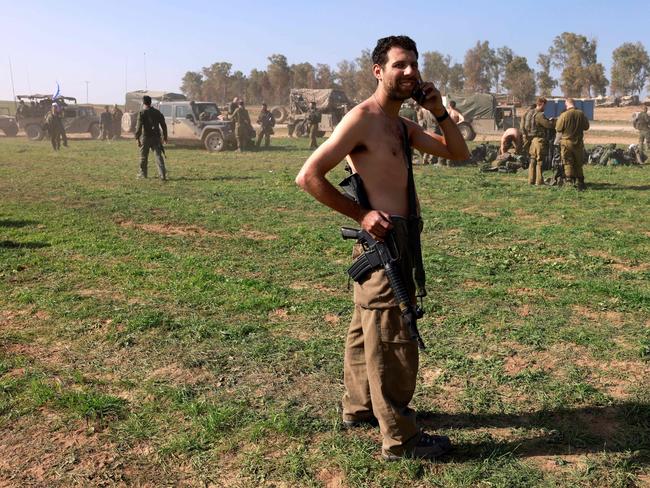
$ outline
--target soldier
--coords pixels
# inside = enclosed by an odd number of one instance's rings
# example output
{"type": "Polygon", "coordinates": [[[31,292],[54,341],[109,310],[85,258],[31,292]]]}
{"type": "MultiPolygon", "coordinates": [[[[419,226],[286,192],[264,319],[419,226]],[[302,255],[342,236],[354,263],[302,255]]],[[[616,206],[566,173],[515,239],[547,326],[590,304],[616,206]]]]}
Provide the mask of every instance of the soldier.
{"type": "Polygon", "coordinates": [[[25,100],[20,100],[20,101],[16,109],[16,121],[20,121],[27,116],[27,111],[28,109],[24,101],[25,100]]]}
{"type": "Polygon", "coordinates": [[[240,98],[236,96],[229,105],[228,110],[228,116],[232,116],[235,111],[239,106],[240,98]]]}
{"type": "MultiPolygon", "coordinates": [[[[426,295],[419,241],[421,221],[411,163],[411,147],[446,158],[464,160],[470,155],[460,132],[445,110],[440,93],[432,83],[421,83],[425,98],[422,105],[434,114],[444,134],[440,137],[425,133],[419,126],[398,116],[401,103],[410,96],[419,79],[416,45],[407,36],[392,36],[379,40],[372,54],[372,73],[377,81],[376,90],[370,97],[347,113],[324,144],[313,152],[296,178],[296,183],[325,205],[355,220],[363,230],[377,239],[392,242],[400,249],[398,263],[393,276],[401,277],[413,304],[417,295],[426,295]],[[329,181],[326,175],[344,159],[348,161],[358,189],[355,201],[342,195],[329,181]]],[[[416,386],[418,365],[418,346],[405,327],[405,320],[383,267],[375,266],[363,279],[354,282],[354,311],[347,337],[343,368],[345,391],[342,402],[342,427],[349,429],[378,424],[383,439],[382,458],[389,461],[405,458],[436,458],[448,451],[451,445],[447,437],[429,435],[418,428],[415,411],[409,407],[416,386]]],[[[357,257],[364,251],[358,244],[354,252],[357,257]]]]}
{"type": "Polygon", "coordinates": [[[62,118],[61,109],[57,103],[52,103],[51,110],[46,114],[44,123],[48,130],[52,146],[54,150],[59,151],[61,144],[62,139],[63,141],[63,145],[67,148],[67,138],[62,118]]]}
{"type": "Polygon", "coordinates": [[[105,111],[100,114],[100,134],[101,140],[112,139],[112,134],[113,122],[112,115],[109,110],[109,106],[107,104],[105,107],[105,111]]]}
{"type": "Polygon", "coordinates": [[[234,110],[231,118],[235,125],[235,133],[239,152],[242,152],[247,149],[251,125],[250,117],[245,107],[245,104],[243,100],[239,100],[238,104],[238,108],[234,110]]]}
{"type": "Polygon", "coordinates": [[[530,133],[532,138],[529,152],[530,158],[528,176],[528,183],[531,185],[544,185],[543,174],[543,163],[546,158],[548,149],[547,130],[554,128],[554,121],[545,117],[544,112],[546,101],[545,97],[539,97],[536,104],[535,113],[532,119],[531,129],[530,133]]]}
{"type": "Polygon", "coordinates": [[[510,128],[503,132],[500,146],[499,155],[503,155],[511,149],[515,149],[515,155],[518,155],[522,154],[522,150],[523,140],[522,133],[519,129],[515,128],[510,128]]]}
{"type": "Polygon", "coordinates": [[[116,103],[113,108],[112,115],[112,127],[113,131],[112,133],[113,139],[117,140],[121,138],[121,130],[122,132],[121,124],[123,113],[119,108],[116,103]]]}
{"type": "Polygon", "coordinates": [[[634,126],[639,132],[639,140],[638,147],[641,155],[644,156],[644,143],[647,141],[648,144],[650,144],[650,117],[648,114],[648,107],[644,106],[643,110],[640,112],[635,121],[634,126]]]}
{"type": "Polygon", "coordinates": [[[139,112],[137,118],[135,137],[140,151],[140,169],[139,178],[147,178],[148,155],[150,149],[155,152],[158,168],[159,176],[162,181],[166,181],[166,172],[165,163],[163,157],[164,150],[163,143],[167,144],[167,128],[165,120],[161,112],[151,106],[152,101],[150,96],[145,95],[143,98],[144,109],[139,112]]]}
{"type": "Polygon", "coordinates": [[[262,106],[262,110],[257,118],[257,122],[260,126],[257,137],[256,147],[259,148],[261,143],[263,137],[265,142],[265,147],[269,147],[270,143],[270,135],[274,134],[273,128],[275,124],[275,118],[271,112],[267,108],[267,104],[263,102],[262,106]]]}
{"type": "Polygon", "coordinates": [[[589,122],[584,113],[580,110],[575,108],[575,101],[571,98],[566,98],[566,111],[561,114],[557,121],[555,128],[557,132],[562,134],[560,142],[560,153],[566,179],[571,183],[575,185],[577,189],[581,191],[587,188],[584,182],[583,166],[585,162],[584,137],[584,131],[589,129],[589,122]]]}
{"type": "Polygon", "coordinates": [[[524,114],[520,121],[520,128],[522,132],[523,138],[523,146],[522,151],[525,155],[529,153],[530,146],[532,139],[531,134],[532,118],[534,117],[536,105],[532,104],[524,114]]]}
{"type": "Polygon", "coordinates": [[[316,149],[318,146],[317,139],[319,123],[321,122],[321,116],[320,112],[316,107],[316,103],[312,100],[307,116],[307,121],[309,125],[310,149],[316,149]]]}

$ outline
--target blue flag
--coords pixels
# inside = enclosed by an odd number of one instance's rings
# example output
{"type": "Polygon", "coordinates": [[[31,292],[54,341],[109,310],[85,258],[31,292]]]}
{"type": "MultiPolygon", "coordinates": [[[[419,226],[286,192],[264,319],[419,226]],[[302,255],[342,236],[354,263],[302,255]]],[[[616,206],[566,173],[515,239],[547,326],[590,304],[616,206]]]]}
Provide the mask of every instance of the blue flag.
{"type": "Polygon", "coordinates": [[[58,81],[56,84],[57,86],[56,91],[52,98],[52,100],[56,100],[60,95],[60,89],[58,81]]]}

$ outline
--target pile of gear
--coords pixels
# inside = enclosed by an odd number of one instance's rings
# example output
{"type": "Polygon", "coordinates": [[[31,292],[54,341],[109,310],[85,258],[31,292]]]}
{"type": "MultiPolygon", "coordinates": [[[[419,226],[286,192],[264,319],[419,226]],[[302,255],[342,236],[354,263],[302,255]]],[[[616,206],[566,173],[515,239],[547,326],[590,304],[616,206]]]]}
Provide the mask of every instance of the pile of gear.
{"type": "Polygon", "coordinates": [[[598,145],[589,151],[587,151],[587,158],[588,164],[606,166],[633,165],[643,165],[648,157],[642,152],[637,144],[630,145],[627,149],[617,148],[616,144],[612,143],[607,145],[598,145]]]}
{"type": "Polygon", "coordinates": [[[481,143],[472,150],[469,162],[478,166],[480,171],[487,172],[515,173],[520,169],[524,169],[528,167],[528,156],[524,154],[520,155],[507,152],[503,154],[499,155],[499,146],[487,143],[481,143]]]}

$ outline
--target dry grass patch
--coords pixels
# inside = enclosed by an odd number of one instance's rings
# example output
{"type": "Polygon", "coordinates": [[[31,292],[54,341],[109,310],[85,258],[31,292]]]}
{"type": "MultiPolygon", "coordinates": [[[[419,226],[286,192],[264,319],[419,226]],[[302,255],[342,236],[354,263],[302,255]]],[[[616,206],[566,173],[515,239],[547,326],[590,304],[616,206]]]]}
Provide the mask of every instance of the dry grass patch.
{"type": "Polygon", "coordinates": [[[168,223],[156,224],[137,223],[130,221],[118,221],[118,225],[125,228],[133,228],[143,230],[147,232],[159,234],[167,236],[189,236],[202,237],[206,236],[222,238],[232,238],[231,235],[223,232],[211,231],[199,226],[191,225],[173,225],[168,223]]]}

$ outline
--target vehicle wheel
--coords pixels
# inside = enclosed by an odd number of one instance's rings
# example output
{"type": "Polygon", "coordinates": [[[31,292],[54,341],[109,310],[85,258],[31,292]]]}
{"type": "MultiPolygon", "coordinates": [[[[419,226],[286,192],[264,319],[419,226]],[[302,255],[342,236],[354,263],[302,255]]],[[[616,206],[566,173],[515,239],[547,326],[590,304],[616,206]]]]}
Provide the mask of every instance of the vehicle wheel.
{"type": "Polygon", "coordinates": [[[223,135],[218,131],[212,131],[205,136],[204,141],[204,145],[206,149],[210,152],[219,152],[223,150],[225,146],[223,135]]]}
{"type": "Polygon", "coordinates": [[[135,131],[136,120],[137,114],[128,112],[123,114],[121,121],[122,132],[129,133],[134,133],[135,131]]]}
{"type": "Polygon", "coordinates": [[[4,130],[5,135],[9,137],[14,137],[17,135],[18,131],[18,127],[14,125],[12,126],[10,126],[5,129],[4,130]]]}
{"type": "Polygon", "coordinates": [[[27,136],[29,140],[36,141],[42,140],[44,136],[44,132],[41,126],[35,124],[31,124],[26,127],[25,131],[27,136]]]}
{"type": "Polygon", "coordinates": [[[281,106],[276,106],[271,109],[271,112],[275,119],[276,123],[283,123],[286,121],[288,114],[286,108],[281,106]]]}
{"type": "Polygon", "coordinates": [[[98,124],[95,123],[90,126],[89,131],[90,134],[92,139],[98,139],[98,138],[100,134],[100,129],[98,124]]]}
{"type": "Polygon", "coordinates": [[[476,135],[475,131],[473,129],[470,125],[465,122],[463,122],[457,125],[460,132],[464,139],[468,141],[472,141],[475,139],[476,135]]]}
{"type": "Polygon", "coordinates": [[[296,125],[295,130],[295,135],[298,137],[306,137],[308,133],[307,127],[305,123],[300,122],[296,125]]]}

